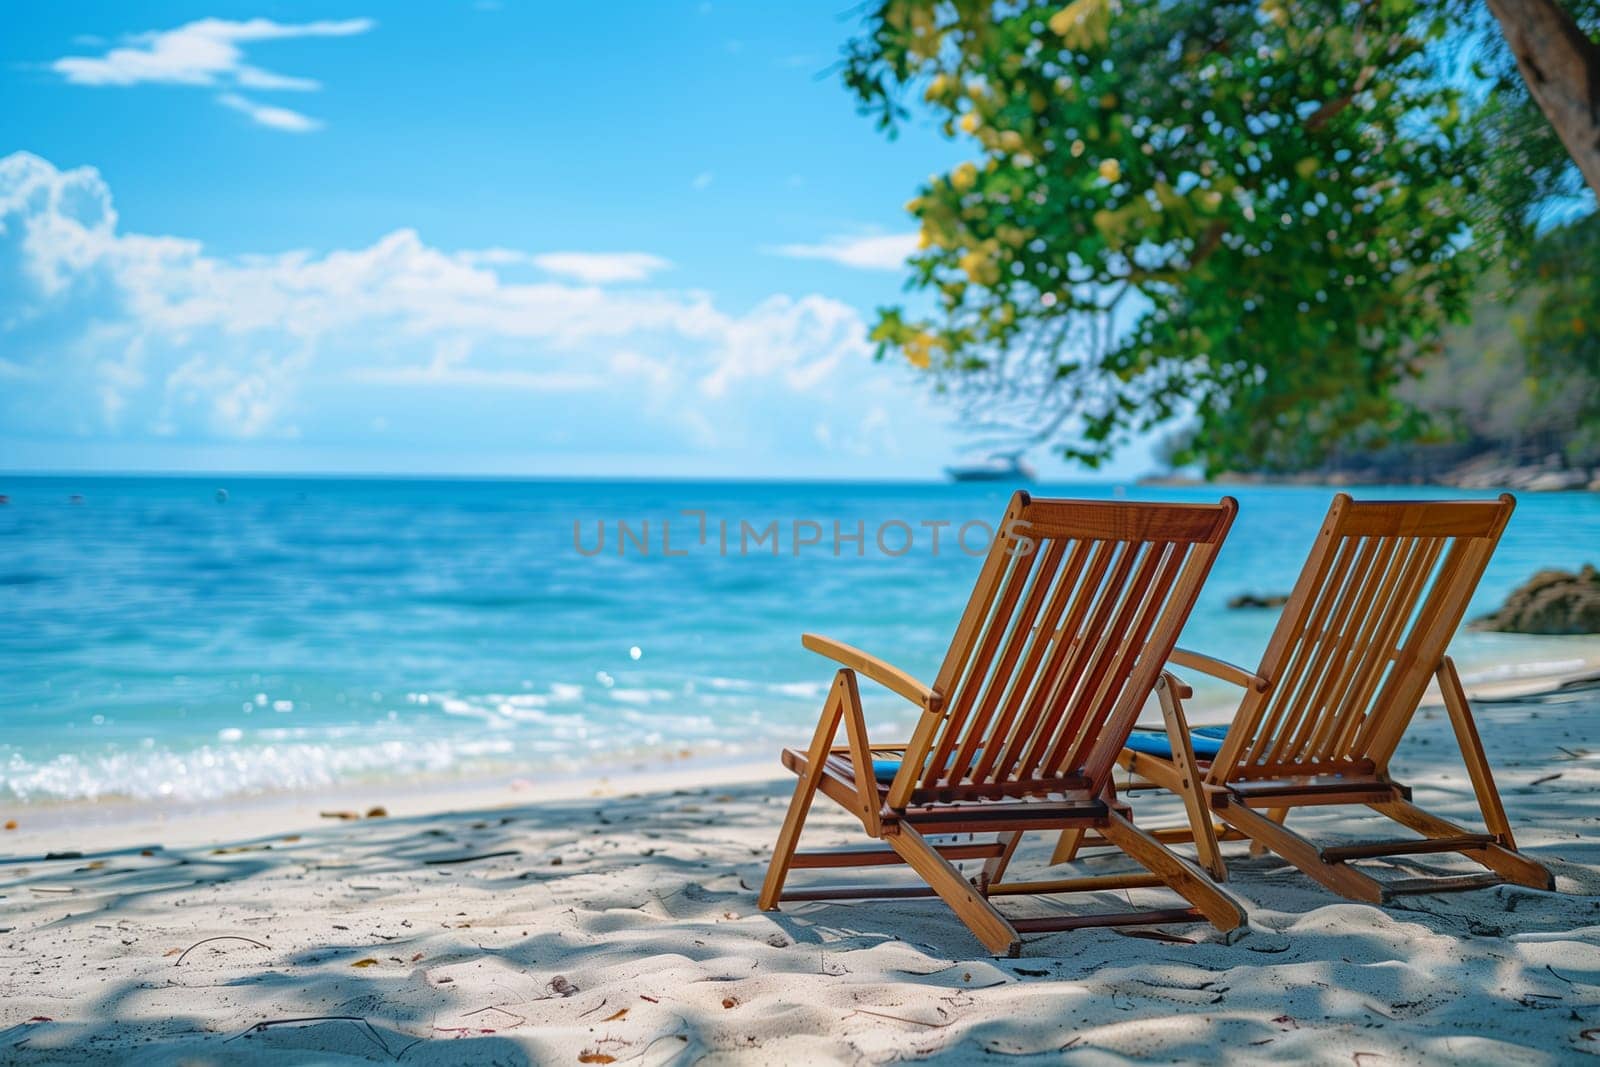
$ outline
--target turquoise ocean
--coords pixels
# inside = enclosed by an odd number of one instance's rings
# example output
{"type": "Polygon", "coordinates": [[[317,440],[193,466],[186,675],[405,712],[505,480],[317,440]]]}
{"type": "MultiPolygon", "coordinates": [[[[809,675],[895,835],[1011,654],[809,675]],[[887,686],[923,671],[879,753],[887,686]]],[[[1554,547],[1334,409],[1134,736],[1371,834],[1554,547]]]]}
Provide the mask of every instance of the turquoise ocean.
{"type": "MultiPolygon", "coordinates": [[[[369,782],[544,779],[683,764],[775,759],[778,746],[807,740],[831,674],[831,665],[800,648],[800,633],[815,629],[861,646],[931,679],[975,577],[986,529],[1003,511],[1010,487],[995,485],[267,478],[213,477],[0,477],[0,762],[0,800],[12,805],[111,797],[194,800],[369,782]]],[[[1226,608],[1233,594],[1287,592],[1334,490],[1311,488],[1160,489],[1093,485],[1030,486],[1036,496],[1212,501],[1229,491],[1242,510],[1184,637],[1184,644],[1247,665],[1257,662],[1276,612],[1226,608]]],[[[1537,569],[1600,560],[1600,494],[1525,495],[1472,608],[1484,614],[1537,569]]],[[[1470,683],[1571,670],[1600,653],[1600,641],[1462,632],[1452,649],[1470,683]]],[[[873,735],[889,741],[908,732],[912,708],[867,686],[873,735]]],[[[1198,719],[1221,714],[1229,695],[1221,685],[1197,686],[1198,719]]],[[[1481,496],[1409,489],[1359,491],[1360,497],[1481,496]]]]}

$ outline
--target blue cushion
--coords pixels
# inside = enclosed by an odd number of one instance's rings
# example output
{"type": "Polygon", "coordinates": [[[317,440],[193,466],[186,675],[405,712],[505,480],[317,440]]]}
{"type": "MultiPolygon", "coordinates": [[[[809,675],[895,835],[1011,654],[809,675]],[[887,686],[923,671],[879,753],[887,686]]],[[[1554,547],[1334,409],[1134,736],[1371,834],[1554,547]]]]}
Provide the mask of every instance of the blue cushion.
{"type": "MultiPolygon", "coordinates": [[[[879,782],[884,784],[891,783],[901,768],[902,760],[885,758],[872,760],[874,778],[879,782]]],[[[974,750],[973,757],[974,761],[981,757],[983,749],[980,747],[974,750]]],[[[952,752],[948,760],[953,762],[956,752],[952,752]]]]}
{"type": "MultiPolygon", "coordinates": [[[[1173,756],[1167,733],[1163,730],[1149,729],[1135,729],[1124,747],[1132,751],[1169,759],[1173,756]]],[[[1227,726],[1206,726],[1191,730],[1190,739],[1196,757],[1200,759],[1212,759],[1219,753],[1227,730],[1227,726]]]]}
{"type": "Polygon", "coordinates": [[[902,765],[901,759],[874,759],[872,762],[874,779],[882,783],[891,783],[902,765]]]}

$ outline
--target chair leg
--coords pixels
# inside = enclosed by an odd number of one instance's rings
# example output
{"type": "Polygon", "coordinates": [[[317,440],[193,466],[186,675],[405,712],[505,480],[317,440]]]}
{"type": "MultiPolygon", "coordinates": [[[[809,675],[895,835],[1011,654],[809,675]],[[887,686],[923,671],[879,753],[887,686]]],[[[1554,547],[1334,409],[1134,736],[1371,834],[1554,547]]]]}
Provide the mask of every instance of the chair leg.
{"type": "Polygon", "coordinates": [[[1506,849],[1515,850],[1516,845],[1486,758],[1461,681],[1452,660],[1447,656],[1442,659],[1437,675],[1441,691],[1486,827],[1506,849]]]}
{"type": "Polygon", "coordinates": [[[1205,873],[1166,847],[1118,813],[1112,811],[1101,830],[1105,837],[1136,861],[1156,875],[1169,887],[1182,896],[1219,930],[1229,931],[1243,924],[1246,918],[1241,908],[1209,879],[1205,873]]]}
{"type": "MultiPolygon", "coordinates": [[[[1479,863],[1508,881],[1533,888],[1549,891],[1555,890],[1554,880],[1547,868],[1518,851],[1495,844],[1487,844],[1479,848],[1463,851],[1463,855],[1479,863]]],[[[1455,836],[1467,833],[1462,827],[1425,811],[1405,800],[1371,804],[1373,809],[1430,838],[1455,836]]]]}
{"type": "MultiPolygon", "coordinates": [[[[1265,817],[1281,825],[1285,823],[1289,811],[1288,807],[1268,808],[1265,817]]],[[[1258,857],[1265,855],[1269,850],[1264,842],[1257,840],[1252,840],[1249,849],[1249,856],[1258,857]]]]}
{"type": "Polygon", "coordinates": [[[1203,785],[1179,693],[1189,691],[1172,674],[1164,672],[1156,688],[1178,774],[1177,793],[1182,800],[1193,832],[1193,838],[1200,864],[1216,882],[1226,881],[1228,872],[1221,856],[1208,805],[1202,793],[1203,785]]]}
{"type": "MultiPolygon", "coordinates": [[[[1462,852],[1510,882],[1544,890],[1554,890],[1554,880],[1548,869],[1518,851],[1476,727],[1464,689],[1452,658],[1445,656],[1435,674],[1486,828],[1498,842],[1462,852]]],[[[1467,833],[1463,828],[1403,800],[1371,804],[1376,811],[1429,838],[1456,836],[1467,833]]]]}
{"type": "Polygon", "coordinates": [[[1304,838],[1288,830],[1279,823],[1239,803],[1230,802],[1218,813],[1225,822],[1286,860],[1329,889],[1347,898],[1374,904],[1382,903],[1384,895],[1381,882],[1342,863],[1329,863],[1323,859],[1319,849],[1304,838]]]}
{"type": "Polygon", "coordinates": [[[1023,836],[1023,831],[1012,831],[999,834],[999,842],[1003,847],[1001,854],[986,861],[981,872],[982,886],[986,887],[1000,882],[1023,836]]]}
{"type": "Polygon", "coordinates": [[[1065,864],[1074,860],[1082,844],[1085,832],[1077,827],[1061,831],[1050,861],[1051,865],[1065,864]]]}
{"type": "Polygon", "coordinates": [[[775,910],[809,810],[823,776],[823,768],[844,712],[840,686],[836,685],[830,688],[813,741],[809,749],[805,773],[799,777],[774,849],[774,853],[758,901],[760,910],[775,910]]]}
{"type": "MultiPolygon", "coordinates": [[[[1084,828],[1068,828],[1061,831],[1049,865],[1056,865],[1071,862],[1084,847],[1102,846],[1108,844],[1103,836],[1093,837],[1084,828]]],[[[1108,778],[1101,797],[1108,809],[1116,808],[1118,798],[1114,781],[1108,778]]]]}
{"type": "Polygon", "coordinates": [[[990,951],[1002,955],[1014,956],[1020,951],[1021,941],[1017,931],[974,886],[970,884],[950,862],[936,852],[920,834],[910,827],[902,824],[896,832],[887,835],[885,840],[928,884],[956,913],[990,951]]]}

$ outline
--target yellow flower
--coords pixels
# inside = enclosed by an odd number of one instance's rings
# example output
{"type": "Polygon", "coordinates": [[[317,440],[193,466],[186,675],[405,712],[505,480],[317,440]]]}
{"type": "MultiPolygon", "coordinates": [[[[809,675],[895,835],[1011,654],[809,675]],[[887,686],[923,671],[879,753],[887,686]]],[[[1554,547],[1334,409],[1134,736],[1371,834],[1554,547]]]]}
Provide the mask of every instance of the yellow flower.
{"type": "Polygon", "coordinates": [[[927,369],[931,363],[931,353],[932,339],[928,334],[920,332],[905,340],[903,350],[909,363],[919,369],[927,369]]]}
{"type": "Polygon", "coordinates": [[[1108,183],[1115,183],[1121,178],[1121,169],[1119,161],[1115,159],[1107,159],[1100,162],[1098,169],[1099,178],[1108,183]]]}
{"type": "Polygon", "coordinates": [[[1111,21],[1111,5],[1109,0],[1074,0],[1053,15],[1047,22],[1048,27],[1059,36],[1068,47],[1081,52],[1107,43],[1111,21]]]}
{"type": "Polygon", "coordinates": [[[950,183],[957,193],[965,193],[974,187],[977,179],[977,170],[972,162],[963,162],[952,171],[950,178],[950,183]]]}
{"type": "Polygon", "coordinates": [[[972,250],[960,257],[958,261],[959,266],[972,283],[980,285],[992,285],[999,279],[999,269],[990,254],[983,250],[972,250]]]}
{"type": "Polygon", "coordinates": [[[959,128],[969,134],[975,132],[981,123],[981,120],[975,112],[968,112],[963,114],[958,123],[959,128]]]}

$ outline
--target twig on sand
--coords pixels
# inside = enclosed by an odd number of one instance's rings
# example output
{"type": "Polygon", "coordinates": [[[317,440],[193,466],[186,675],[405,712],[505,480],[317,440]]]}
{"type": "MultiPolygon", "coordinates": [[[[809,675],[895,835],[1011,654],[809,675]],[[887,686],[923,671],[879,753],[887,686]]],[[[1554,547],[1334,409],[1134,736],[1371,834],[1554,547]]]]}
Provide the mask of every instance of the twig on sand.
{"type": "Polygon", "coordinates": [[[407,1054],[411,1049],[420,1044],[424,1043],[428,1039],[425,1037],[418,1037],[407,1044],[394,1054],[394,1058],[397,1062],[407,1054]]]}
{"type": "Polygon", "coordinates": [[[857,1008],[850,1014],[862,1014],[899,1022],[918,1025],[930,1028],[946,1028],[955,1020],[949,1020],[942,1022],[932,1022],[859,1008],[857,1008]]]}
{"type": "Polygon", "coordinates": [[[485,1007],[462,1013],[461,1018],[465,1018],[491,1011],[496,1011],[517,1020],[520,1025],[528,1024],[526,1018],[498,1005],[490,1005],[485,1007]]]}
{"type": "Polygon", "coordinates": [[[1114,932],[1121,936],[1177,944],[1196,944],[1195,939],[1156,930],[1141,930],[1115,930],[1114,932]]]}
{"type": "Polygon", "coordinates": [[[503,850],[493,852],[463,856],[424,860],[424,865],[448,865],[472,862],[486,859],[519,855],[518,850],[503,850]]]}
{"type": "Polygon", "coordinates": [[[397,1058],[384,1041],[374,1025],[365,1017],[346,1015],[325,1015],[264,1020],[225,1040],[225,1044],[253,1033],[261,1032],[272,1027],[330,1021],[345,1021],[360,1024],[370,1038],[384,1053],[392,1058],[397,1058]]]}
{"type": "Polygon", "coordinates": [[[679,1027],[675,1030],[660,1034],[643,1046],[638,1053],[621,1062],[631,1062],[643,1059],[656,1044],[664,1040],[677,1040],[683,1042],[687,1048],[691,1040],[688,1034],[689,1024],[685,1018],[678,1016],[679,1027]]]}
{"type": "Polygon", "coordinates": [[[1573,980],[1568,978],[1554,970],[1553,966],[1547,964],[1545,969],[1555,977],[1569,985],[1575,984],[1573,980]]]}
{"type": "Polygon", "coordinates": [[[212,942],[223,940],[233,940],[245,942],[262,949],[268,949],[270,946],[250,938],[237,935],[219,935],[203,939],[190,946],[181,953],[175,962],[174,966],[180,965],[189,953],[202,945],[212,942]]]}

